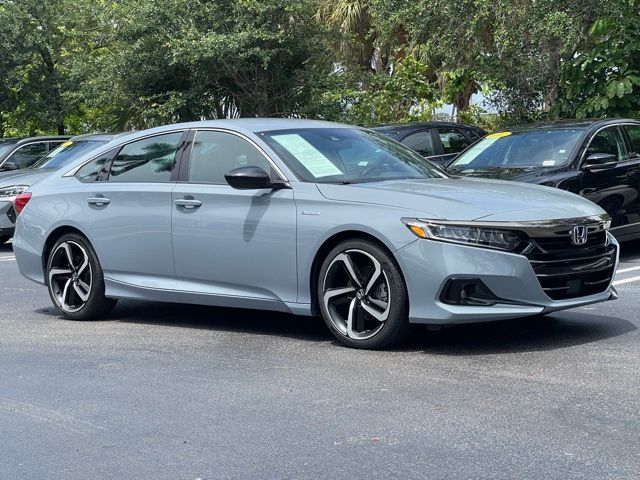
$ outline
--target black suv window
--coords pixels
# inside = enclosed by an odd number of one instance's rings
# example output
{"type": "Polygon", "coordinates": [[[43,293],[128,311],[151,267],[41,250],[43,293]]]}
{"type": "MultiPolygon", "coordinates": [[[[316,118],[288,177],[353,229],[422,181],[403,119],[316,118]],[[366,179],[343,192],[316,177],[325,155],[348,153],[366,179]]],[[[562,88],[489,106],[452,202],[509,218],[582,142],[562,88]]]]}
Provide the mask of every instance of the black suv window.
{"type": "Polygon", "coordinates": [[[173,168],[177,151],[182,137],[182,132],[176,132],[152,137],[130,143],[122,148],[112,163],[108,180],[112,182],[135,182],[156,183],[169,182],[171,178],[171,172],[173,168]]]}
{"type": "Polygon", "coordinates": [[[628,135],[629,139],[631,143],[631,154],[635,156],[640,156],[640,125],[628,125],[624,127],[628,135]]]}
{"type": "Polygon", "coordinates": [[[623,159],[624,151],[624,143],[617,127],[610,127],[602,130],[593,137],[587,149],[586,156],[588,156],[597,153],[614,154],[619,162],[623,159]]]}
{"type": "Polygon", "coordinates": [[[431,134],[430,130],[423,130],[411,134],[403,139],[401,143],[422,155],[426,157],[435,155],[431,134]]]}
{"type": "Polygon", "coordinates": [[[451,128],[438,128],[437,130],[444,150],[444,154],[452,154],[457,153],[465,149],[471,142],[466,138],[462,132],[457,129],[451,128]]]}
{"type": "Polygon", "coordinates": [[[28,167],[34,163],[40,158],[48,153],[48,142],[39,142],[37,143],[28,144],[19,148],[9,157],[7,161],[12,162],[20,168],[24,168],[28,167]]]}
{"type": "Polygon", "coordinates": [[[269,161],[252,145],[242,138],[232,134],[214,131],[198,131],[194,140],[191,153],[189,172],[189,181],[193,183],[203,183],[226,184],[224,176],[229,170],[244,166],[259,166],[269,173],[271,168],[269,161]]]}

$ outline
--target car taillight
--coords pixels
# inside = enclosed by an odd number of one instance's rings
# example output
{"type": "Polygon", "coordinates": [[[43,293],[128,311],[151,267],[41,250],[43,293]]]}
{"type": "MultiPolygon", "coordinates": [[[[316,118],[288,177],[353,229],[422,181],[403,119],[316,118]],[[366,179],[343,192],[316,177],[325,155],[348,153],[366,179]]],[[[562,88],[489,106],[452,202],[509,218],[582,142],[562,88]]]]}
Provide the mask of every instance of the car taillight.
{"type": "Polygon", "coordinates": [[[17,214],[20,214],[24,209],[32,197],[32,194],[29,192],[23,192],[16,197],[14,201],[14,208],[17,214]]]}

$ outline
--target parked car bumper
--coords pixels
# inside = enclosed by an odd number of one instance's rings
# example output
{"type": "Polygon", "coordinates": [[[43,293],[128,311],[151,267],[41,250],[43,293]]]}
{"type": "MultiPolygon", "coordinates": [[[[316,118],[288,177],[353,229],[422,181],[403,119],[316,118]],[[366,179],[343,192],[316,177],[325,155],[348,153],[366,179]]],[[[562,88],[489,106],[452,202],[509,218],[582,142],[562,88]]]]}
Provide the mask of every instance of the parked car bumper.
{"type": "Polygon", "coordinates": [[[0,200],[0,236],[13,236],[15,227],[15,212],[14,208],[13,203],[14,198],[4,198],[0,200]]]}
{"type": "MultiPolygon", "coordinates": [[[[611,279],[602,288],[599,293],[554,301],[545,293],[528,258],[522,255],[492,250],[427,240],[418,240],[396,251],[396,255],[406,280],[410,302],[410,321],[414,323],[447,324],[479,322],[530,316],[602,302],[617,298],[611,279]],[[477,305],[451,304],[442,295],[452,279],[478,279],[498,298],[493,304],[477,305]]],[[[610,233],[608,238],[615,249],[615,260],[614,273],[619,260],[619,245],[610,233]]]]}

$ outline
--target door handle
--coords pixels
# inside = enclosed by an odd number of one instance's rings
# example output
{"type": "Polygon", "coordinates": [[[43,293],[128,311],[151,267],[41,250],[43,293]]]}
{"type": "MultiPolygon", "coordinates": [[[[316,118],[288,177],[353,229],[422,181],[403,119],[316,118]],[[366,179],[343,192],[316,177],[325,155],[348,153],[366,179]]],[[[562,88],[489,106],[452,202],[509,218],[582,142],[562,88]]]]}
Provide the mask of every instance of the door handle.
{"type": "Polygon", "coordinates": [[[104,206],[110,204],[110,199],[104,197],[98,196],[94,197],[91,197],[87,199],[87,203],[90,205],[99,206],[104,206]]]}
{"type": "Polygon", "coordinates": [[[185,208],[186,209],[194,209],[202,206],[202,201],[191,198],[185,198],[181,199],[177,199],[174,201],[176,206],[185,208]]]}

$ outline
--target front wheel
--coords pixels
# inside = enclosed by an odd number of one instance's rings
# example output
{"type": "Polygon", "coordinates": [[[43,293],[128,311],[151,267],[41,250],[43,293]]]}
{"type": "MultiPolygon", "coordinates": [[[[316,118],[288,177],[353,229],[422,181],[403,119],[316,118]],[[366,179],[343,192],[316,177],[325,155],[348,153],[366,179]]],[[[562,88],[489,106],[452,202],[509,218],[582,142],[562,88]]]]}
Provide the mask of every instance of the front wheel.
{"type": "Polygon", "coordinates": [[[105,297],[105,289],[103,273],[96,255],[88,240],[79,234],[68,234],[61,237],[55,244],[52,249],[47,262],[47,273],[49,294],[57,310],[63,317],[73,320],[88,320],[100,318],[109,313],[115,306],[116,300],[105,297]]]}
{"type": "Polygon", "coordinates": [[[385,250],[373,242],[365,240],[349,240],[341,243],[329,253],[320,270],[317,295],[322,315],[329,328],[338,340],[349,347],[373,349],[388,347],[399,343],[406,338],[411,329],[408,320],[409,303],[406,285],[397,263],[385,250]]]}

